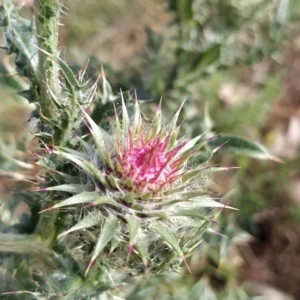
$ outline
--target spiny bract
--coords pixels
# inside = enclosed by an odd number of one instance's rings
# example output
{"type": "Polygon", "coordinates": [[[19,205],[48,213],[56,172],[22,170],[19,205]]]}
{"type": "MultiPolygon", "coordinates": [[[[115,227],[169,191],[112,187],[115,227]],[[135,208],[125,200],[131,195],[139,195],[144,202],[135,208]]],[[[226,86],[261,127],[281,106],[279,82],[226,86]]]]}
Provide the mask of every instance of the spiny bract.
{"type": "Polygon", "coordinates": [[[60,157],[67,165],[70,161],[73,170],[60,175],[64,178],[60,185],[45,188],[42,190],[70,193],[68,198],[60,201],[48,210],[61,208],[69,210],[73,217],[73,223],[69,229],[61,233],[60,238],[80,239],[81,245],[77,245],[82,251],[86,265],[86,273],[97,263],[128,274],[138,274],[146,271],[158,274],[166,269],[173,269],[178,267],[185,257],[201,240],[201,235],[205,232],[214,213],[215,208],[221,208],[225,206],[207,195],[207,183],[212,173],[222,169],[207,167],[202,164],[211,157],[211,153],[201,149],[205,143],[200,142],[201,136],[197,136],[188,142],[177,138],[180,128],[176,125],[181,108],[167,125],[163,124],[160,104],[151,123],[143,120],[137,99],[136,99],[133,114],[130,118],[126,106],[122,101],[122,118],[116,113],[109,132],[103,130],[82,110],[85,121],[90,130],[92,141],[80,139],[81,151],[60,147],[49,150],[53,155],[60,157]],[[70,176],[77,172],[77,176],[70,176]]]}

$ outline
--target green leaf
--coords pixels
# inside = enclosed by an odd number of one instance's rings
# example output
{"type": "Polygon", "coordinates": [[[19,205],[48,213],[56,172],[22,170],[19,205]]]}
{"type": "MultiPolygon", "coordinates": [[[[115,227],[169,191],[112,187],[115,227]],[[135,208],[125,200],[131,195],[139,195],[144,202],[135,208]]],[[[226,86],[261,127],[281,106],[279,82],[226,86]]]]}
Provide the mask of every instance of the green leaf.
{"type": "Polygon", "coordinates": [[[137,135],[138,135],[141,127],[142,122],[141,121],[141,115],[138,100],[135,100],[134,109],[134,114],[132,122],[133,130],[133,132],[137,135]]]}
{"type": "Polygon", "coordinates": [[[199,198],[194,198],[191,200],[179,203],[173,206],[170,213],[174,216],[183,216],[208,221],[210,217],[212,217],[211,213],[214,211],[214,208],[224,208],[234,209],[236,208],[231,207],[207,197],[197,197],[199,198]]]}
{"type": "Polygon", "coordinates": [[[134,242],[134,244],[139,253],[140,256],[144,264],[144,267],[147,268],[148,249],[148,244],[147,235],[143,233],[144,232],[140,229],[139,228],[138,234],[135,239],[134,242]]]}
{"type": "Polygon", "coordinates": [[[174,199],[162,201],[160,201],[160,206],[162,207],[166,207],[171,206],[178,203],[183,202],[185,202],[185,200],[180,198],[180,195],[179,197],[174,199]]]}
{"type": "Polygon", "coordinates": [[[112,254],[115,249],[117,248],[122,241],[121,234],[119,235],[121,236],[117,236],[115,235],[110,242],[110,252],[108,253],[112,254]]]}
{"type": "Polygon", "coordinates": [[[197,136],[186,143],[178,152],[175,157],[175,159],[181,156],[186,152],[192,149],[199,140],[201,138],[201,134],[200,136],[197,136]]]}
{"type": "Polygon", "coordinates": [[[53,191],[58,191],[74,193],[78,193],[82,191],[83,190],[83,186],[80,184],[62,184],[64,185],[60,185],[49,187],[40,190],[53,191]]]}
{"type": "Polygon", "coordinates": [[[125,143],[127,142],[126,139],[128,134],[130,123],[130,121],[127,109],[124,98],[122,93],[121,92],[122,109],[122,138],[125,143]]]}
{"type": "Polygon", "coordinates": [[[205,68],[209,66],[219,60],[221,48],[221,44],[218,44],[216,43],[212,45],[209,48],[202,52],[200,52],[197,58],[199,59],[199,62],[197,66],[197,69],[205,68]]]}
{"type": "Polygon", "coordinates": [[[89,203],[90,202],[94,204],[94,205],[103,204],[111,204],[111,198],[110,198],[106,196],[99,196],[99,192],[83,192],[83,193],[75,195],[64,200],[63,200],[56,204],[42,211],[43,212],[50,210],[68,206],[72,205],[89,203]]]}
{"type": "MultiPolygon", "coordinates": [[[[165,212],[156,210],[150,211],[151,210],[147,211],[147,215],[148,217],[152,217],[161,219],[165,220],[169,220],[169,217],[165,212]]],[[[144,214],[143,212],[140,214],[144,214]]]]}
{"type": "Polygon", "coordinates": [[[178,253],[178,254],[183,261],[190,273],[191,273],[191,271],[185,259],[182,251],[173,233],[172,232],[166,225],[159,221],[158,221],[151,223],[149,227],[152,230],[162,237],[173,250],[178,253]]]}
{"type": "Polygon", "coordinates": [[[65,231],[58,236],[61,237],[62,237],[74,231],[84,229],[95,226],[95,225],[100,224],[103,217],[100,212],[93,212],[89,214],[81,220],[75,225],[66,231],[65,231]]]}
{"type": "Polygon", "coordinates": [[[98,240],[94,249],[92,257],[86,271],[85,275],[87,274],[90,268],[95,260],[99,255],[100,253],[111,240],[117,233],[118,227],[118,220],[116,216],[114,215],[110,215],[105,222],[105,223],[99,235],[98,240]]]}
{"type": "Polygon", "coordinates": [[[183,254],[181,249],[174,235],[170,229],[164,224],[162,222],[156,221],[157,222],[152,222],[149,227],[151,230],[155,232],[163,238],[174,251],[178,253],[179,256],[183,257],[183,254]]]}
{"type": "Polygon", "coordinates": [[[221,171],[226,171],[234,168],[232,167],[209,167],[205,168],[201,167],[202,168],[193,169],[188,171],[183,175],[181,179],[183,183],[184,183],[190,180],[197,180],[206,178],[213,175],[214,174],[221,171]]]}
{"type": "Polygon", "coordinates": [[[87,173],[93,176],[102,183],[104,183],[105,185],[106,182],[103,175],[98,169],[94,167],[94,165],[83,159],[74,155],[59,151],[54,151],[52,152],[63,157],[71,161],[87,173]]]}
{"type": "Polygon", "coordinates": [[[112,163],[110,159],[110,154],[108,149],[107,148],[107,142],[110,141],[110,136],[96,124],[88,114],[82,109],[82,111],[89,124],[91,127],[91,132],[93,136],[95,142],[101,159],[103,159],[109,166],[109,167],[113,169],[113,167],[112,163]]]}
{"type": "Polygon", "coordinates": [[[193,17],[194,17],[193,10],[193,0],[177,0],[179,1],[174,1],[172,4],[173,9],[177,10],[176,11],[176,12],[180,18],[180,21],[184,24],[185,22],[185,26],[187,24],[193,23],[195,21],[193,17]]]}
{"type": "Polygon", "coordinates": [[[135,238],[137,234],[141,224],[140,223],[140,218],[134,215],[127,215],[126,218],[128,223],[129,235],[129,243],[132,245],[135,238]]]}
{"type": "Polygon", "coordinates": [[[207,191],[202,187],[200,187],[200,188],[185,192],[181,192],[179,198],[183,200],[183,201],[192,199],[193,198],[197,197],[197,199],[205,199],[208,197],[206,196],[198,197],[201,195],[207,195],[207,191]]]}
{"type": "Polygon", "coordinates": [[[191,201],[195,202],[195,210],[199,209],[203,207],[208,207],[208,208],[212,207],[217,208],[228,208],[236,210],[235,208],[228,206],[222,203],[216,201],[211,198],[204,197],[200,197],[197,199],[198,198],[193,198],[193,199],[189,201],[191,201]]]}
{"type": "Polygon", "coordinates": [[[194,156],[189,159],[189,164],[193,166],[198,166],[207,162],[212,158],[213,154],[213,152],[209,150],[208,151],[204,151],[199,153],[199,154],[194,156]]]}
{"type": "Polygon", "coordinates": [[[271,159],[276,160],[276,158],[269,153],[265,147],[260,144],[256,142],[251,141],[242,137],[231,135],[223,134],[225,135],[219,135],[210,141],[209,140],[208,146],[212,149],[216,148],[220,146],[219,152],[224,153],[228,153],[238,155],[242,155],[251,157],[259,159],[271,159]]]}
{"type": "Polygon", "coordinates": [[[107,178],[111,186],[116,189],[121,190],[121,189],[118,184],[118,180],[115,176],[111,175],[108,175],[107,178]]]}
{"type": "Polygon", "coordinates": [[[73,72],[69,66],[67,65],[65,61],[58,57],[36,46],[33,47],[35,47],[40,51],[44,53],[48,56],[54,61],[58,64],[64,77],[66,81],[66,82],[71,89],[72,90],[78,90],[82,88],[83,86],[79,84],[73,72]]]}
{"type": "MultiPolygon", "coordinates": [[[[57,147],[58,150],[64,152],[65,152],[78,157],[84,159],[88,159],[88,156],[83,152],[77,151],[73,149],[65,147],[59,146],[61,147],[57,147]]],[[[82,144],[82,140],[80,139],[79,140],[82,144]]],[[[87,150],[86,152],[88,152],[87,150]]]]}
{"type": "Polygon", "coordinates": [[[102,68],[101,72],[102,78],[102,94],[100,98],[101,100],[101,104],[104,105],[108,103],[108,102],[112,102],[116,100],[119,97],[115,95],[114,95],[110,84],[107,80],[105,76],[104,70],[102,68]]]}
{"type": "Polygon", "coordinates": [[[163,131],[164,135],[167,135],[174,131],[176,128],[176,126],[178,119],[179,116],[183,106],[185,102],[184,100],[183,102],[177,111],[174,116],[170,121],[165,127],[163,131]]]}
{"type": "Polygon", "coordinates": [[[160,102],[158,107],[157,108],[156,114],[154,115],[150,129],[152,130],[152,138],[155,138],[160,131],[162,127],[162,115],[161,106],[161,102],[160,102]]]}
{"type": "Polygon", "coordinates": [[[209,219],[205,215],[194,210],[182,209],[183,210],[179,210],[173,213],[171,213],[173,217],[174,216],[182,216],[191,218],[198,219],[205,221],[209,221],[209,219]]]}
{"type": "Polygon", "coordinates": [[[16,53],[16,57],[15,60],[17,72],[21,75],[28,77],[35,81],[36,79],[36,70],[38,63],[38,56],[34,54],[36,52],[33,45],[36,43],[35,36],[33,33],[33,29],[32,22],[29,20],[21,18],[18,14],[14,4],[10,1],[1,1],[1,15],[0,26],[5,26],[5,30],[6,46],[3,48],[6,48],[8,54],[16,53]]]}
{"type": "Polygon", "coordinates": [[[170,204],[174,204],[173,205],[171,209],[171,214],[177,215],[182,211],[189,211],[193,210],[195,213],[198,212],[202,212],[204,207],[205,208],[227,208],[236,210],[236,209],[230,206],[229,206],[214,200],[219,200],[217,199],[210,198],[206,196],[201,196],[195,197],[194,195],[194,198],[190,199],[187,197],[185,198],[190,200],[186,201],[182,201],[174,199],[173,202],[170,200],[170,204]]]}

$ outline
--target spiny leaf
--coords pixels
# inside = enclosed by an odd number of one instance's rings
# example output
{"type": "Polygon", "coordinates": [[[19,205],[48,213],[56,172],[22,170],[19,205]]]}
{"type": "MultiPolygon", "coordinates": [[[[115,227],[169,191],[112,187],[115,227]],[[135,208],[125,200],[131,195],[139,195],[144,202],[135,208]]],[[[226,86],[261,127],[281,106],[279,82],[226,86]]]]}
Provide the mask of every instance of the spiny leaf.
{"type": "Polygon", "coordinates": [[[110,159],[108,159],[109,155],[106,155],[107,151],[108,151],[106,142],[110,139],[109,135],[96,124],[86,112],[82,109],[82,111],[89,124],[91,127],[91,132],[94,138],[95,143],[96,143],[99,154],[101,159],[105,161],[109,166],[109,167],[113,168],[112,163],[110,159]]]}
{"type": "Polygon", "coordinates": [[[202,197],[198,199],[197,198],[193,198],[193,202],[197,202],[196,206],[200,208],[203,207],[208,207],[223,208],[227,208],[235,210],[237,210],[236,208],[229,206],[226,205],[222,203],[216,201],[211,198],[202,198],[202,197]]]}
{"type": "Polygon", "coordinates": [[[58,57],[46,51],[45,50],[34,45],[32,46],[36,47],[39,51],[41,51],[44,53],[57,63],[58,63],[59,66],[61,70],[68,85],[68,87],[72,90],[78,90],[82,88],[84,86],[80,84],[79,84],[73,72],[69,66],[67,65],[65,61],[58,57]]]}
{"type": "Polygon", "coordinates": [[[166,225],[161,222],[157,221],[155,221],[150,224],[149,228],[155,232],[159,235],[168,243],[170,247],[174,250],[180,255],[182,255],[182,252],[180,247],[175,237],[172,232],[166,225]]]}
{"type": "Polygon", "coordinates": [[[151,126],[152,134],[152,138],[155,138],[158,133],[161,129],[162,125],[162,115],[161,106],[161,102],[160,102],[155,115],[153,118],[151,126]]]}
{"type": "Polygon", "coordinates": [[[179,194],[183,191],[191,184],[188,182],[186,182],[182,184],[178,184],[178,186],[169,189],[164,192],[164,196],[172,195],[176,195],[178,192],[179,194]]]}
{"type": "Polygon", "coordinates": [[[100,253],[104,248],[116,234],[117,233],[118,225],[118,220],[116,216],[112,215],[110,215],[105,222],[103,228],[102,228],[95,247],[90,261],[86,271],[84,276],[86,276],[93,263],[100,253]]]}
{"type": "Polygon", "coordinates": [[[176,199],[162,201],[160,202],[160,206],[162,207],[166,206],[165,207],[171,206],[177,203],[179,203],[185,201],[185,200],[180,198],[176,198],[176,199]]]}
{"type": "Polygon", "coordinates": [[[121,205],[119,204],[111,198],[106,196],[100,196],[100,197],[98,196],[93,202],[92,204],[95,205],[101,205],[106,204],[113,205],[117,207],[121,205]]]}
{"type": "Polygon", "coordinates": [[[200,135],[192,139],[184,145],[184,147],[179,150],[175,157],[175,158],[179,157],[185,153],[186,152],[193,148],[195,145],[203,135],[203,134],[200,135]]]}
{"type": "Polygon", "coordinates": [[[11,1],[1,1],[1,22],[0,26],[5,26],[5,35],[7,44],[5,48],[7,49],[8,54],[17,53],[15,62],[16,62],[17,71],[21,74],[25,76],[36,78],[36,69],[38,62],[38,58],[35,54],[35,49],[33,49],[33,45],[36,41],[34,35],[32,31],[33,27],[31,21],[26,19],[21,18],[16,12],[15,7],[11,1]]]}
{"type": "Polygon", "coordinates": [[[183,183],[191,179],[202,179],[205,177],[210,176],[215,173],[222,171],[225,171],[230,170],[235,168],[233,167],[210,167],[206,168],[200,167],[202,168],[193,169],[186,172],[182,177],[182,181],[183,183]]]}
{"type": "Polygon", "coordinates": [[[178,254],[184,262],[186,265],[188,269],[189,269],[188,265],[187,265],[181,249],[174,235],[170,229],[164,224],[162,222],[156,221],[150,224],[149,228],[155,232],[162,237],[173,250],[178,253],[178,254]]]}
{"type": "Polygon", "coordinates": [[[270,154],[265,147],[260,144],[238,136],[229,135],[223,134],[225,135],[217,135],[214,139],[210,140],[208,144],[211,149],[215,148],[223,144],[223,145],[219,150],[219,152],[228,153],[238,155],[242,155],[252,157],[259,159],[266,159],[279,160],[270,154]]]}
{"type": "MultiPolygon", "coordinates": [[[[88,159],[87,155],[83,152],[77,151],[73,149],[65,147],[60,146],[56,148],[58,149],[57,150],[61,151],[62,152],[68,153],[72,155],[76,156],[83,159],[88,159]]],[[[79,140],[82,144],[82,140],[80,139],[79,140]]],[[[51,149],[50,152],[52,151],[51,149]]]]}
{"type": "Polygon", "coordinates": [[[180,126],[177,127],[177,128],[170,133],[170,137],[168,142],[167,151],[169,151],[175,147],[177,139],[178,134],[180,130],[180,126]]]}
{"type": "Polygon", "coordinates": [[[204,151],[194,156],[189,159],[189,163],[191,166],[195,166],[203,164],[207,162],[212,158],[213,154],[213,152],[209,150],[208,151],[204,151]]]}
{"type": "Polygon", "coordinates": [[[57,108],[61,109],[64,108],[64,104],[63,103],[59,98],[59,96],[58,98],[47,83],[46,83],[48,90],[48,91],[51,96],[54,103],[57,107],[57,108]]]}
{"type": "MultiPolygon", "coordinates": [[[[110,249],[109,254],[111,255],[113,252],[119,245],[122,241],[122,239],[118,236],[115,235],[110,242],[110,249]]],[[[119,232],[118,233],[119,235],[119,232]]]]}
{"type": "Polygon", "coordinates": [[[141,115],[139,106],[138,99],[135,99],[134,112],[133,121],[132,119],[133,133],[137,135],[138,135],[141,127],[141,115]]]}
{"type": "Polygon", "coordinates": [[[184,200],[188,200],[195,201],[195,199],[193,198],[197,197],[197,200],[201,199],[205,199],[209,198],[205,195],[207,195],[207,192],[203,190],[202,186],[201,188],[185,192],[181,192],[179,195],[180,199],[184,200]]]}
{"type": "Polygon", "coordinates": [[[91,202],[99,201],[100,199],[106,203],[110,203],[110,198],[109,198],[105,196],[99,196],[99,193],[97,192],[83,192],[83,193],[75,195],[66,199],[61,201],[53,206],[50,207],[42,211],[42,212],[47,211],[53,209],[79,204],[83,204],[91,202]]]}
{"type": "Polygon", "coordinates": [[[148,244],[147,235],[141,230],[143,229],[139,229],[139,231],[134,241],[134,244],[143,262],[145,270],[146,269],[147,269],[148,248],[148,244]]]}
{"type": "MultiPolygon", "coordinates": [[[[94,84],[89,88],[85,88],[87,89],[85,91],[81,91],[81,97],[79,97],[78,102],[79,105],[84,105],[85,108],[88,105],[90,105],[95,96],[98,86],[98,82],[100,78],[100,75],[96,80],[94,84]]],[[[86,86],[91,79],[86,82],[86,86]]]]}
{"type": "Polygon", "coordinates": [[[184,104],[185,100],[183,102],[172,119],[171,120],[165,127],[164,131],[164,135],[168,135],[169,134],[175,130],[179,115],[184,104]]]}
{"type": "Polygon", "coordinates": [[[114,96],[110,83],[107,81],[103,68],[101,68],[102,84],[102,92],[103,92],[100,97],[101,101],[101,104],[104,105],[109,102],[113,102],[114,101],[119,97],[115,95],[114,96]]]}
{"type": "Polygon", "coordinates": [[[112,175],[108,175],[107,178],[111,186],[116,189],[121,190],[118,183],[118,179],[114,176],[112,175]]]}
{"type": "Polygon", "coordinates": [[[129,131],[130,121],[128,113],[125,102],[124,98],[122,93],[121,92],[122,109],[122,131],[123,137],[122,135],[123,142],[127,142],[126,139],[127,135],[129,131]]]}
{"type": "MultiPolygon", "coordinates": [[[[148,211],[146,212],[147,216],[152,217],[153,217],[165,220],[169,220],[169,217],[165,212],[161,211],[155,210],[153,211],[148,211]]],[[[144,214],[144,212],[138,212],[138,211],[135,213],[139,213],[144,214]]]]}
{"type": "Polygon", "coordinates": [[[94,165],[83,159],[67,153],[59,151],[53,151],[51,152],[59,155],[62,156],[71,161],[81,168],[83,170],[89,174],[90,174],[93,176],[102,183],[105,183],[105,180],[103,175],[98,169],[94,167],[94,165]]]}
{"type": "Polygon", "coordinates": [[[171,211],[172,216],[183,216],[192,218],[197,219],[199,219],[205,221],[209,221],[209,220],[205,215],[198,212],[192,209],[191,210],[185,209],[181,209],[183,210],[176,210],[173,214],[171,211]]]}
{"type": "Polygon", "coordinates": [[[98,224],[101,224],[101,220],[103,217],[100,212],[92,212],[86,216],[75,225],[66,231],[65,231],[58,236],[58,237],[62,237],[74,231],[83,229],[87,228],[92,227],[98,224]]]}
{"type": "Polygon", "coordinates": [[[134,215],[127,215],[126,218],[128,224],[129,236],[129,244],[132,245],[133,245],[133,242],[137,234],[141,224],[140,223],[140,218],[134,215]]]}
{"type": "Polygon", "coordinates": [[[60,191],[74,193],[78,193],[82,191],[83,190],[83,186],[80,184],[64,184],[60,185],[50,187],[42,188],[41,187],[40,191],[60,191]]]}

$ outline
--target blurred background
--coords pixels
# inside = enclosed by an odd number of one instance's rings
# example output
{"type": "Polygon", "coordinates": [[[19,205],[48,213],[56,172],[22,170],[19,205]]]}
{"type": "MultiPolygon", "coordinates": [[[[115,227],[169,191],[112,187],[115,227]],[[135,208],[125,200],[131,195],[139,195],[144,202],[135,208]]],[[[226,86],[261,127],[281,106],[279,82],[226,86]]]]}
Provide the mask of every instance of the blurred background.
{"type": "MultiPolygon", "coordinates": [[[[143,110],[151,112],[162,97],[166,118],[171,118],[181,103],[186,99],[182,115],[184,120],[183,131],[186,136],[191,137],[201,133],[205,123],[210,122],[216,133],[233,133],[264,144],[271,154],[279,158],[282,162],[260,160],[218,153],[214,158],[212,164],[223,166],[236,166],[240,169],[224,172],[215,178],[214,189],[227,198],[230,205],[236,207],[238,211],[222,211],[213,229],[227,237],[209,232],[188,260],[193,274],[167,274],[160,277],[129,280],[126,287],[116,289],[115,294],[130,299],[300,299],[300,113],[300,2],[296,0],[116,0],[107,1],[87,0],[65,0],[59,35],[61,54],[73,68],[75,73],[87,65],[88,74],[95,79],[101,72],[102,67],[114,93],[136,90],[139,100],[146,100],[143,110]],[[210,118],[205,117],[204,111],[209,110],[210,118]]],[[[7,56],[1,50],[0,79],[1,88],[0,123],[1,153],[0,189],[1,199],[0,206],[11,199],[10,187],[25,178],[29,180],[40,174],[30,168],[17,175],[13,172],[21,167],[6,155],[13,153],[16,158],[24,161],[32,159],[29,149],[33,136],[29,133],[26,121],[33,107],[15,93],[22,90],[22,83],[15,80],[12,57],[7,56]]],[[[13,223],[27,207],[19,203],[9,215],[0,214],[1,218],[13,223]]],[[[20,1],[25,5],[24,16],[32,15],[32,1],[20,1]]],[[[1,35],[1,45],[5,41],[1,35]]]]}

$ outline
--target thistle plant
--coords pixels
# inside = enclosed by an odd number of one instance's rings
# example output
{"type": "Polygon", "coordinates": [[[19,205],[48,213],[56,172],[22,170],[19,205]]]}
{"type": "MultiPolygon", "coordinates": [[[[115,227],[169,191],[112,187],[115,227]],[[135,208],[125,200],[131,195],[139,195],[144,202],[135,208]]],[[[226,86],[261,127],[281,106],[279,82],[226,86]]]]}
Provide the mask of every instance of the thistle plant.
{"type": "Polygon", "coordinates": [[[200,154],[200,150],[206,143],[199,143],[201,135],[189,141],[177,138],[180,127],[176,125],[180,109],[166,126],[163,123],[160,105],[152,121],[149,125],[141,116],[138,100],[135,103],[133,116],[129,117],[124,100],[122,106],[122,119],[116,114],[109,132],[104,131],[84,112],[84,117],[93,138],[89,143],[78,137],[81,149],[74,150],[59,146],[49,150],[50,153],[72,163],[75,169],[72,173],[78,173],[75,180],[68,184],[65,178],[71,174],[60,174],[59,185],[43,188],[42,191],[52,191],[71,192],[72,196],[58,202],[45,210],[64,209],[73,209],[73,223],[69,229],[59,234],[59,239],[68,236],[74,241],[73,235],[78,236],[78,231],[84,229],[86,233],[82,237],[82,250],[93,243],[89,261],[85,275],[97,259],[113,269],[122,268],[125,274],[138,274],[144,272],[160,273],[166,269],[178,267],[181,261],[185,261],[185,256],[201,241],[200,237],[207,228],[216,208],[224,208],[223,204],[207,196],[206,183],[213,173],[223,168],[207,168],[203,164],[209,157],[208,153],[200,154]]]}
{"type": "Polygon", "coordinates": [[[12,284],[3,290],[8,295],[28,295],[28,299],[48,299],[52,296],[62,299],[92,299],[129,276],[145,273],[156,275],[168,270],[178,270],[183,263],[189,268],[186,259],[201,241],[203,233],[207,231],[216,213],[226,206],[221,200],[212,198],[208,187],[214,173],[229,168],[211,167],[207,163],[214,153],[225,143],[232,148],[267,156],[264,149],[246,140],[233,137],[231,145],[225,137],[212,148],[211,137],[213,132],[207,132],[189,140],[179,134],[181,126],[178,122],[181,106],[169,122],[165,123],[160,103],[152,120],[148,121],[141,113],[139,100],[125,101],[122,94],[114,95],[108,82],[102,73],[102,93],[97,95],[98,81],[91,83],[86,79],[84,70],[76,77],[65,61],[60,58],[57,48],[57,30],[60,4],[53,0],[35,0],[34,22],[22,19],[10,1],[3,1],[0,13],[0,22],[5,28],[7,54],[16,53],[17,73],[30,79],[29,89],[18,93],[36,105],[33,115],[39,119],[39,126],[35,132],[43,154],[39,158],[38,163],[45,171],[44,178],[27,202],[30,208],[34,227],[29,235],[5,233],[0,235],[0,249],[6,262],[16,261],[4,265],[10,275],[8,282],[12,284]],[[86,112],[92,102],[101,110],[108,101],[115,102],[115,112],[107,130],[99,127],[100,120],[86,112]],[[121,112],[117,108],[118,99],[121,104],[121,112]],[[133,111],[128,109],[129,105],[133,106],[133,111]],[[13,285],[13,278],[19,283],[13,285]]]}

